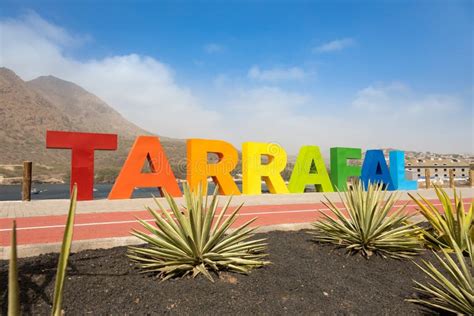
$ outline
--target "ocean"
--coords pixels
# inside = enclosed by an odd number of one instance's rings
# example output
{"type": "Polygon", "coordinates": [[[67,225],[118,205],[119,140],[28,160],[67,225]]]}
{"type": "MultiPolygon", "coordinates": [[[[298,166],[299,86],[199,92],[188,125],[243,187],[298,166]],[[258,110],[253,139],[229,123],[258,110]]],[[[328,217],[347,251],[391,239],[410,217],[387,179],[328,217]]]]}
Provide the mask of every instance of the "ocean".
{"type": "MultiPolygon", "coordinates": [[[[34,184],[32,187],[32,191],[36,191],[38,193],[32,195],[32,200],[53,199],[65,199],[69,198],[69,184],[34,184]]],[[[0,201],[21,200],[21,192],[22,190],[21,185],[0,185],[0,201]]],[[[112,184],[96,184],[94,188],[94,199],[106,199],[112,187],[112,184]]],[[[154,188],[136,188],[133,194],[133,198],[148,198],[153,195],[160,196],[158,189],[154,188]]],[[[215,187],[211,181],[208,188],[208,193],[211,195],[215,187]]],[[[263,185],[263,190],[265,190],[267,186],[263,185]]],[[[241,189],[240,184],[238,184],[240,190],[241,189]]]]}

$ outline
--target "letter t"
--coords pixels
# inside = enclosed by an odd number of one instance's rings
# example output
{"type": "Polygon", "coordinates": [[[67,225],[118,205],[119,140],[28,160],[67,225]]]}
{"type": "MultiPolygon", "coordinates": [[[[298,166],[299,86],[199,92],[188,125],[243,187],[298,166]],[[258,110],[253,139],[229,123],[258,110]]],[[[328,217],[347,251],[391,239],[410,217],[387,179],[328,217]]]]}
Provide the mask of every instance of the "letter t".
{"type": "Polygon", "coordinates": [[[47,131],[46,138],[46,144],[47,148],[67,149],[72,149],[71,168],[71,177],[70,181],[71,189],[75,182],[78,188],[78,200],[93,200],[94,170],[94,150],[117,150],[117,135],[113,134],[83,133],[77,132],[47,131]]]}

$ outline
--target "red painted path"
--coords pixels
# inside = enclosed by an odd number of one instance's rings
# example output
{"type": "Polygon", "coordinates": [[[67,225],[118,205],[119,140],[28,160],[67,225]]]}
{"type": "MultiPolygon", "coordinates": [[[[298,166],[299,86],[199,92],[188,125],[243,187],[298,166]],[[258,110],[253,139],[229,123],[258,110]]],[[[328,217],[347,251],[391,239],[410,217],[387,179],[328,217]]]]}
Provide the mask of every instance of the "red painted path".
{"type": "MultiPolygon", "coordinates": [[[[75,219],[74,240],[86,240],[129,236],[132,229],[140,229],[141,225],[136,223],[136,218],[152,221],[152,216],[146,211],[140,210],[138,211],[106,212],[77,214],[75,219]]],[[[281,224],[304,223],[313,222],[322,216],[321,212],[327,212],[328,208],[321,203],[305,204],[263,205],[244,206],[240,211],[235,225],[239,225],[252,218],[257,217],[256,226],[265,226],[281,224]]],[[[18,245],[44,244],[61,242],[67,215],[58,216],[39,216],[16,218],[18,245]]],[[[1,218],[0,223],[0,247],[9,246],[13,218],[1,218]]],[[[413,201],[409,201],[406,211],[410,214],[418,212],[413,201]]],[[[438,200],[430,200],[436,207],[442,206],[438,200]]],[[[396,205],[402,205],[407,201],[399,201],[396,205]]],[[[228,214],[236,207],[230,207],[228,214]]],[[[472,199],[464,199],[468,204],[472,199]]]]}

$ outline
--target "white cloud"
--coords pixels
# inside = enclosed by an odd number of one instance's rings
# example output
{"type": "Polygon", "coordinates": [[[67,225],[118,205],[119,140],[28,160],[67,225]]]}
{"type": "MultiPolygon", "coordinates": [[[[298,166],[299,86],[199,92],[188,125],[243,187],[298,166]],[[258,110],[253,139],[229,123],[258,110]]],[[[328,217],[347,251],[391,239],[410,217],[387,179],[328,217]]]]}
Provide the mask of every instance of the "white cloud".
{"type": "Polygon", "coordinates": [[[237,112],[242,112],[247,113],[251,111],[258,116],[262,116],[263,114],[276,113],[281,116],[292,115],[292,110],[309,104],[311,99],[310,95],[286,91],[279,88],[268,86],[248,89],[239,89],[233,92],[236,100],[230,100],[228,104],[237,112]]]}
{"type": "Polygon", "coordinates": [[[356,112],[353,117],[361,121],[360,127],[366,129],[367,142],[378,145],[374,147],[391,147],[438,152],[458,152],[463,153],[474,152],[473,143],[473,135],[469,130],[473,127],[472,116],[472,109],[467,108],[461,99],[457,96],[442,94],[431,94],[417,93],[405,84],[400,83],[378,84],[372,85],[358,91],[352,103],[352,110],[356,112]]]}
{"type": "Polygon", "coordinates": [[[425,114],[433,115],[441,113],[455,113],[462,109],[462,101],[458,98],[450,95],[434,94],[425,94],[419,95],[415,93],[408,87],[401,83],[396,82],[385,85],[372,85],[357,92],[356,97],[353,102],[353,106],[357,109],[375,113],[385,113],[383,112],[399,113],[403,115],[427,115],[425,114]]]}
{"type": "Polygon", "coordinates": [[[298,67],[282,68],[273,68],[265,70],[260,69],[258,66],[254,66],[248,70],[248,78],[255,80],[262,81],[275,82],[280,81],[303,80],[308,74],[302,69],[298,67]]]}
{"type": "Polygon", "coordinates": [[[333,52],[340,51],[344,49],[352,46],[355,44],[355,40],[351,38],[342,38],[325,43],[313,49],[314,52],[323,53],[333,52]]]}
{"type": "Polygon", "coordinates": [[[221,119],[219,114],[201,107],[198,101],[188,89],[180,86],[175,82],[173,72],[170,67],[153,58],[136,54],[122,55],[82,61],[69,57],[63,52],[75,37],[62,28],[48,22],[33,14],[28,14],[17,20],[2,20],[0,24],[2,31],[2,52],[0,56],[0,64],[15,71],[26,81],[41,75],[52,75],[76,83],[95,94],[114,107],[126,117],[146,129],[164,135],[171,135],[175,137],[186,137],[193,136],[208,137],[212,135],[212,126],[221,119]],[[193,125],[192,129],[182,128],[193,125]]]}
{"type": "Polygon", "coordinates": [[[205,51],[210,54],[219,53],[225,50],[224,46],[221,45],[216,43],[209,43],[205,45],[204,48],[205,51]]]}
{"type": "Polygon", "coordinates": [[[134,53],[86,60],[80,60],[65,52],[77,45],[79,37],[33,14],[16,19],[0,19],[1,39],[0,64],[13,70],[26,80],[49,74],[77,83],[98,96],[122,113],[127,118],[144,128],[161,135],[180,138],[197,137],[228,140],[238,147],[245,141],[279,142],[289,153],[296,153],[301,145],[320,145],[324,153],[332,146],[347,146],[367,148],[390,147],[420,150],[462,152],[472,151],[472,111],[468,113],[463,112],[461,101],[450,95],[416,93],[404,84],[372,85],[360,90],[348,104],[328,107],[314,95],[271,86],[275,81],[288,80],[301,80],[307,74],[297,67],[278,71],[256,68],[248,74],[255,77],[251,82],[234,79],[223,72],[207,90],[196,92],[176,82],[173,70],[170,66],[154,58],[134,53]]]}
{"type": "Polygon", "coordinates": [[[224,115],[227,119],[227,127],[221,135],[227,139],[239,144],[244,141],[271,142],[280,143],[289,153],[296,154],[302,145],[318,145],[325,150],[336,144],[343,145],[356,144],[357,132],[349,133],[349,125],[345,128],[343,122],[344,118],[340,118],[329,113],[316,112],[312,113],[307,113],[309,109],[316,107],[317,103],[311,95],[288,91],[281,88],[267,86],[252,88],[236,88],[233,84],[228,86],[227,98],[223,98],[222,105],[224,115]],[[328,137],[332,125],[342,127],[332,137],[328,137]]]}

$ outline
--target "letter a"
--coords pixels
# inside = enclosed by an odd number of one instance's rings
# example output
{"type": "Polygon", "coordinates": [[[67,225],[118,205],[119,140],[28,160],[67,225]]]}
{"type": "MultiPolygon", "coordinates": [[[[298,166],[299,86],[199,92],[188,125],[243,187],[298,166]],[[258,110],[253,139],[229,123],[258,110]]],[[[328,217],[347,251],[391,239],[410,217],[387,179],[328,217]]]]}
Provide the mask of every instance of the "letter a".
{"type": "Polygon", "coordinates": [[[361,179],[366,189],[370,183],[383,183],[387,190],[394,190],[392,181],[390,173],[382,150],[368,150],[366,153],[362,168],[361,175],[360,179],[361,179]]]}
{"type": "Polygon", "coordinates": [[[308,185],[314,185],[317,192],[333,192],[333,188],[318,146],[304,146],[300,149],[289,183],[288,188],[291,193],[304,193],[305,187],[308,185]],[[315,170],[311,170],[314,165],[315,170]]]}
{"type": "Polygon", "coordinates": [[[138,136],[120,173],[108,197],[110,199],[126,199],[131,198],[135,187],[157,187],[162,195],[162,189],[164,189],[172,196],[183,196],[180,190],[162,147],[158,137],[152,136],[138,136]],[[149,162],[151,173],[142,173],[142,169],[146,160],[149,162]]]}

